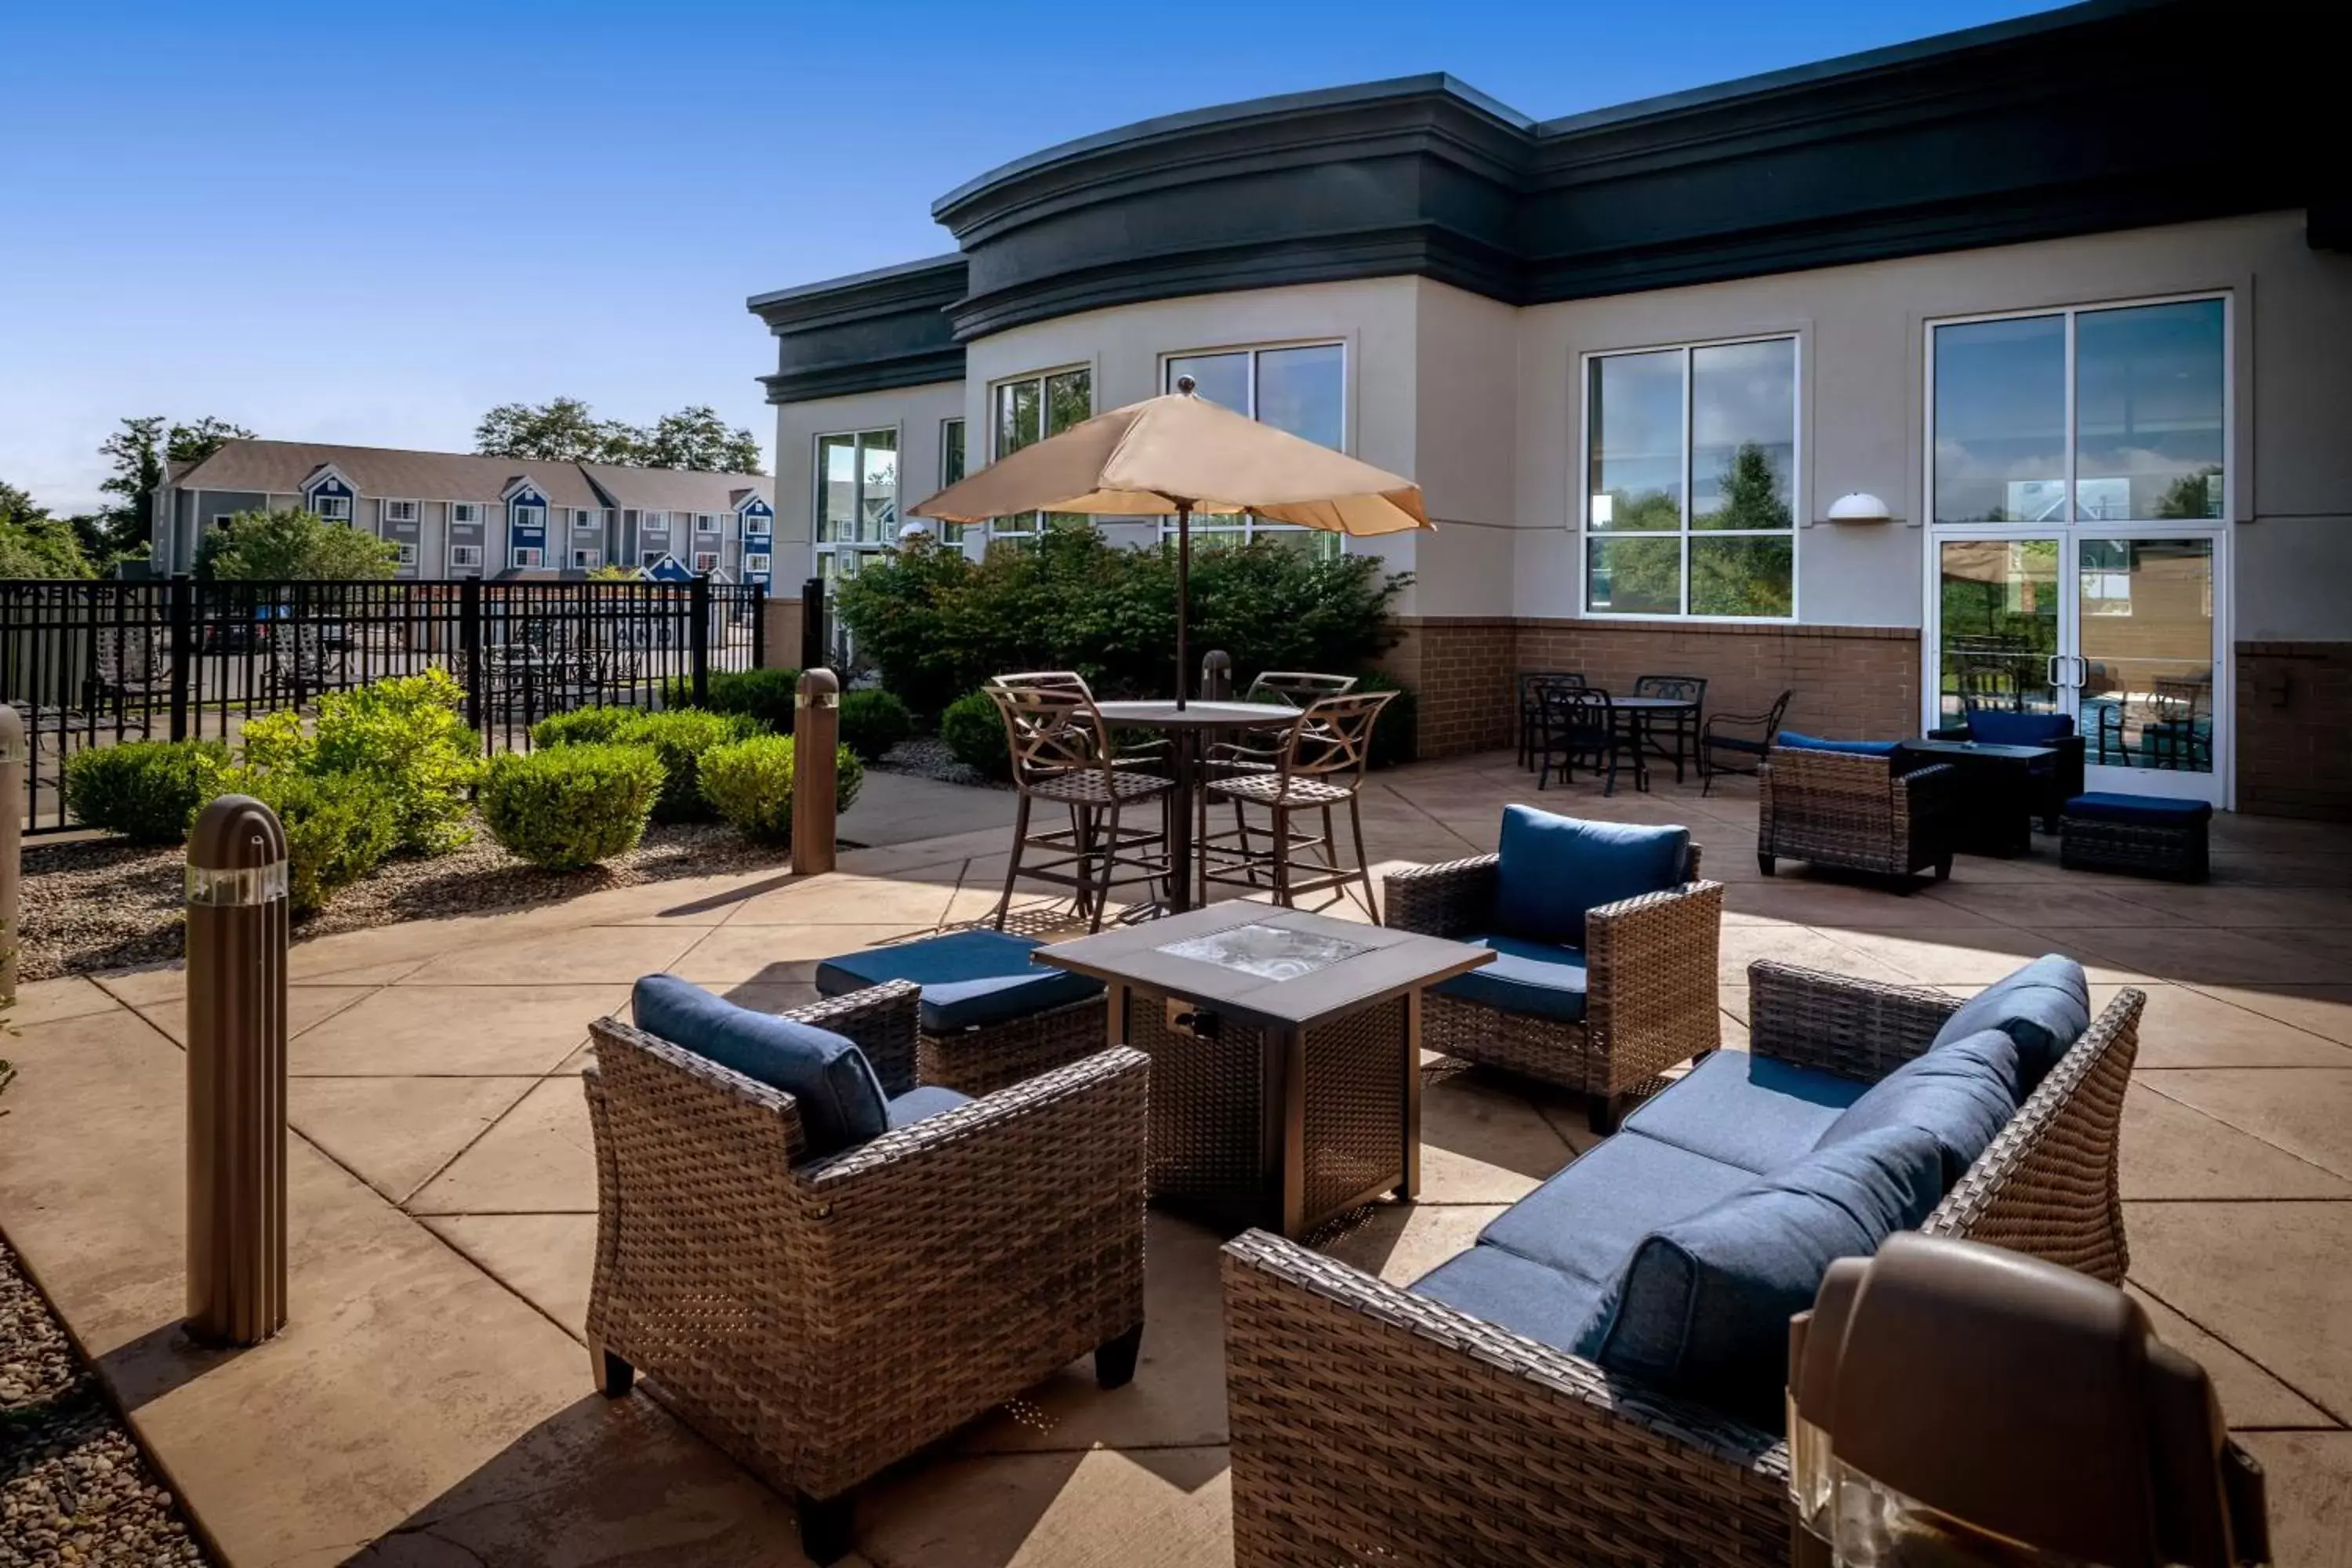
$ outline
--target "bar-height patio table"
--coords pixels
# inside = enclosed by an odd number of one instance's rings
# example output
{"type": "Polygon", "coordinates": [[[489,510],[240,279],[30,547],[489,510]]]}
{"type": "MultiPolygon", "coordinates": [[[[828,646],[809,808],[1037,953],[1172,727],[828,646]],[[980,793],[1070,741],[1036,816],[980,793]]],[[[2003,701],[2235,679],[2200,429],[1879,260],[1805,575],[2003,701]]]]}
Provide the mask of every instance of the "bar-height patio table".
{"type": "Polygon", "coordinates": [[[1169,874],[1165,910],[1179,914],[1192,909],[1197,869],[1194,864],[1194,793],[1197,788],[1205,738],[1213,731],[1271,728],[1296,721],[1302,711],[1287,705],[1228,701],[1189,701],[1180,707],[1173,700],[1102,701],[1096,705],[1107,725],[1159,731],[1171,739],[1172,795],[1169,837],[1169,874]]]}
{"type": "Polygon", "coordinates": [[[1407,1201],[1418,1194],[1422,990],[1494,959],[1492,951],[1439,938],[1237,900],[1036,950],[1035,960],[1103,979],[1108,986],[1108,1044],[1131,1046],[1151,1058],[1148,1183],[1152,1197],[1234,1226],[1261,1226],[1297,1239],[1329,1216],[1391,1192],[1407,1201]]]}

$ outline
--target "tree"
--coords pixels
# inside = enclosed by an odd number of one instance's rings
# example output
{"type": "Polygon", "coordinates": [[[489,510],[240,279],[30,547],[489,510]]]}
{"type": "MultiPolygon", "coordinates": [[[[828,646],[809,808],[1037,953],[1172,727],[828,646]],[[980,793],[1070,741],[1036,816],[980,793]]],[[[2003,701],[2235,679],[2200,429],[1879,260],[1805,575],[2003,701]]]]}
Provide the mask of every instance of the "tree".
{"type": "Polygon", "coordinates": [[[163,416],[121,419],[121,429],[102,442],[99,451],[113,464],[114,472],[100,485],[101,491],[119,499],[94,517],[74,521],[82,551],[105,564],[124,556],[145,556],[151,549],[154,498],[166,475],[165,462],[192,465],[210,456],[231,439],[252,438],[253,432],[209,415],[188,424],[168,423],[163,416]]]}
{"type": "Polygon", "coordinates": [[[475,433],[478,452],[485,455],[551,461],[592,462],[650,468],[755,474],[761,472],[760,447],[749,428],[729,428],[711,406],[697,405],[663,416],[649,429],[595,417],[590,405],[578,398],[558,397],[544,405],[503,404],[485,414],[475,433]]]}
{"type": "Polygon", "coordinates": [[[761,447],[748,427],[729,428],[712,406],[698,405],[661,417],[640,444],[638,461],[644,467],[728,473],[761,474],[761,447]]]}
{"type": "Polygon", "coordinates": [[[166,458],[170,463],[192,466],[210,457],[231,440],[254,438],[254,432],[214,416],[205,416],[190,425],[173,424],[166,438],[166,458]]]}
{"type": "Polygon", "coordinates": [[[623,422],[597,420],[587,404],[578,399],[559,396],[542,406],[514,403],[497,405],[482,417],[475,433],[478,452],[484,455],[539,460],[623,464],[633,462],[643,434],[623,422]]]}
{"type": "Polygon", "coordinates": [[[88,578],[93,574],[69,523],[54,519],[20,487],[0,480],[0,579],[88,578]]]}
{"type": "Polygon", "coordinates": [[[240,512],[206,534],[198,550],[197,576],[246,581],[326,580],[383,580],[394,576],[399,552],[397,545],[299,509],[240,512]]]}

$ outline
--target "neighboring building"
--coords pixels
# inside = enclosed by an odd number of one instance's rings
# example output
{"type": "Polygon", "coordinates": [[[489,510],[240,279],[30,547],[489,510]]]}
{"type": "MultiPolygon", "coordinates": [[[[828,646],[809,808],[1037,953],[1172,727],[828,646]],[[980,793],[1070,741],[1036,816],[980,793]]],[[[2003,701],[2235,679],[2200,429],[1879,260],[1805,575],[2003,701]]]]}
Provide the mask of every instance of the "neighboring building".
{"type": "MultiPolygon", "coordinates": [[[[1570,668],[1622,692],[1644,671],[1706,675],[1710,710],[1757,711],[1793,687],[1792,728],[1885,736],[1916,732],[1971,690],[2078,714],[2105,786],[2185,793],[2250,809],[2352,816],[2352,205],[2305,27],[2273,0],[2104,0],[2100,3],[1549,122],[1534,122],[1443,76],[1409,79],[1177,114],[1048,149],[972,180],[933,204],[959,253],[751,299],[778,341],[778,540],[785,574],[845,574],[893,541],[899,508],[1066,424],[1196,377],[1202,394],[1417,479],[1439,531],[1356,543],[1413,573],[1392,668],[1418,689],[1424,752],[1507,744],[1515,670],[1570,668]],[[1885,521],[1835,520],[1832,507],[1854,491],[1882,499],[1885,521]]],[[[962,531],[967,547],[1039,526],[1024,518],[962,531]]],[[[1105,521],[1107,534],[1149,540],[1153,525],[1105,521]]]]}
{"type": "Polygon", "coordinates": [[[158,505],[153,558],[159,573],[189,571],[204,533],[241,510],[301,507],[399,544],[399,577],[433,580],[577,575],[611,564],[650,570],[667,555],[685,570],[732,582],[768,584],[772,563],[772,480],[759,477],[333,445],[247,439],[229,442],[208,458],[169,475],[158,505]]]}

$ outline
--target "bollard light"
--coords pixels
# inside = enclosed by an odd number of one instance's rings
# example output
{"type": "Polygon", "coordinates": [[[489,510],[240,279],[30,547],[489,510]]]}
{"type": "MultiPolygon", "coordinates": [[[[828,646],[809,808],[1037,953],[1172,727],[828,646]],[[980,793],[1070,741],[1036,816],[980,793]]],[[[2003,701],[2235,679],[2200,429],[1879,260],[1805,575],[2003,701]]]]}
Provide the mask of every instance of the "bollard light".
{"type": "Polygon", "coordinates": [[[227,795],[205,807],[190,834],[186,875],[187,1173],[188,1331],[199,1341],[255,1345],[282,1329],[287,1320],[286,1158],[289,863],[285,832],[270,808],[251,797],[227,795]]]}
{"type": "Polygon", "coordinates": [[[793,743],[793,787],[791,831],[792,868],[797,875],[832,871],[835,862],[837,800],[837,750],[839,729],[839,681],[831,670],[817,667],[804,670],[796,686],[793,743]]]}
{"type": "Polygon", "coordinates": [[[13,704],[0,703],[0,1001],[14,1000],[16,989],[20,904],[22,832],[26,803],[26,773],[29,758],[22,716],[13,704]]]}
{"type": "Polygon", "coordinates": [[[1995,1247],[1906,1232],[1893,1237],[1873,1258],[1844,1258],[1831,1265],[1812,1310],[1791,1321],[1789,1406],[1795,1563],[1874,1568],[2230,1568],[2269,1561],[2262,1471],[2226,1435],[2208,1374],[2193,1361],[2157,1339],[2140,1305],[2120,1289],[2051,1263],[1995,1247]]]}
{"type": "Polygon", "coordinates": [[[1230,654],[1223,650],[1212,650],[1203,656],[1201,675],[1201,694],[1203,700],[1214,701],[1230,700],[1233,694],[1232,659],[1230,654]]]}

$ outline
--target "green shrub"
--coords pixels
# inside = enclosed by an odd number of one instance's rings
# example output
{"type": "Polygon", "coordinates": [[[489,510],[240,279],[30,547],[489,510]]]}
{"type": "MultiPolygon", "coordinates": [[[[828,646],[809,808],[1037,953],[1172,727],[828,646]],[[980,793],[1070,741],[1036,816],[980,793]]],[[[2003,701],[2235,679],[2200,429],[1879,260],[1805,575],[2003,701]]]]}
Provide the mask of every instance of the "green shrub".
{"type": "Polygon", "coordinates": [[[206,783],[228,760],[227,747],[214,742],[136,742],[80,751],[66,761],[62,784],[68,807],[81,825],[114,831],[143,845],[183,842],[194,811],[211,797],[206,783]]]}
{"type": "Polygon", "coordinates": [[[861,689],[843,693],[839,705],[839,739],[864,761],[877,761],[913,733],[913,718],[906,704],[894,694],[879,689],[861,689]]]}
{"type": "Polygon", "coordinates": [[[480,776],[480,740],[461,720],[464,691],[446,671],[433,668],[418,675],[385,679],[352,690],[321,696],[310,756],[301,770],[314,774],[345,774],[365,778],[390,802],[399,830],[398,847],[405,853],[442,854],[463,845],[470,836],[467,824],[467,793],[480,776]]]}
{"type": "MultiPolygon", "coordinates": [[[[788,736],[757,735],[708,751],[701,760],[701,785],[707,801],[721,818],[755,843],[782,844],[789,840],[794,773],[794,742],[788,736]]],[[[864,764],[846,745],[836,748],[836,811],[847,811],[862,788],[864,764]]]]}
{"type": "Polygon", "coordinates": [[[644,710],[629,706],[604,706],[584,708],[548,717],[532,725],[529,734],[534,749],[576,744],[599,744],[611,742],[620,729],[641,716],[644,710]]]}
{"type": "MultiPolygon", "coordinates": [[[[919,539],[870,562],[839,589],[839,616],[890,689],[919,714],[940,713],[958,695],[1006,670],[1076,668],[1106,698],[1167,694],[1173,684],[1175,580],[1173,546],[1122,548],[1090,529],[1049,530],[1032,545],[992,547],[980,563],[919,539]]],[[[1191,647],[1229,651],[1235,668],[1344,670],[1361,668],[1396,640],[1388,604],[1408,581],[1370,554],[1325,556],[1267,539],[1245,546],[1195,550],[1191,582],[1191,647]]]]}
{"type": "Polygon", "coordinates": [[[205,802],[226,794],[247,795],[263,802],[278,816],[288,839],[289,912],[298,917],[316,911],[338,891],[373,872],[397,844],[400,827],[394,803],[363,775],[315,773],[238,767],[215,771],[205,802]]]}
{"type": "MultiPolygon", "coordinates": [[[[769,733],[788,734],[793,731],[796,687],[802,671],[787,668],[712,672],[706,678],[706,700],[702,706],[712,711],[747,718],[769,733]]],[[[682,691],[671,700],[670,706],[687,706],[691,691],[682,691]]]]}
{"type": "Polygon", "coordinates": [[[639,842],[664,783],[662,765],[651,747],[611,744],[575,744],[499,756],[490,763],[481,796],[482,816],[497,843],[531,864],[565,870],[585,868],[631,849],[639,842]]]}
{"type": "Polygon", "coordinates": [[[1398,694],[1382,710],[1375,727],[1369,748],[1368,766],[1376,770],[1414,761],[1417,754],[1417,693],[1381,671],[1362,675],[1354,689],[1360,692],[1392,691],[1398,694]]]}
{"type": "Polygon", "coordinates": [[[940,717],[940,736],[956,760],[992,779],[1005,780],[1011,777],[1011,762],[1003,721],[997,707],[985,691],[971,691],[947,706],[940,717]]]}
{"type": "Polygon", "coordinates": [[[710,749],[739,740],[744,731],[742,720],[700,710],[684,709],[639,714],[615,730],[613,743],[649,749],[660,762],[664,776],[654,813],[655,820],[668,822],[708,820],[709,814],[700,790],[698,770],[700,757],[710,749]]]}

